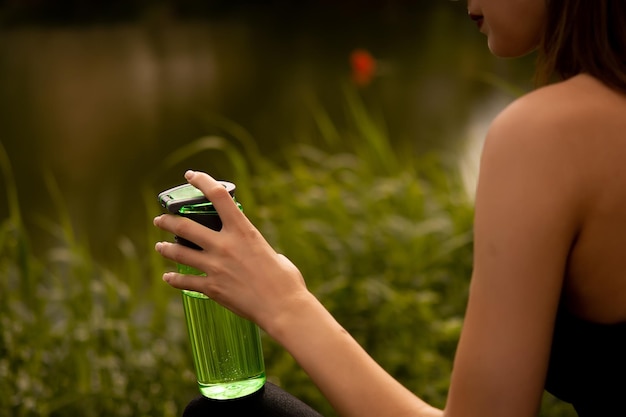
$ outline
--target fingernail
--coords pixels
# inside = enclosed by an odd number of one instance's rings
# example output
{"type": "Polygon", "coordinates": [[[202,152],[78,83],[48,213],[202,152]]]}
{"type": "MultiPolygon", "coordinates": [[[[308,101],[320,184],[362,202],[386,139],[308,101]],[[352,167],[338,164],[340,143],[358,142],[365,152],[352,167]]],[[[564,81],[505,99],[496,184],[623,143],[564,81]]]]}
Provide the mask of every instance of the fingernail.
{"type": "Polygon", "coordinates": [[[161,249],[163,245],[162,246],[162,242],[157,242],[155,245],[155,250],[158,252],[160,252],[161,249]]]}
{"type": "Polygon", "coordinates": [[[172,273],[164,273],[162,278],[164,282],[165,282],[169,283],[173,275],[172,273]]]}
{"type": "Polygon", "coordinates": [[[187,170],[185,174],[185,178],[188,180],[192,179],[195,175],[195,172],[192,170],[187,170]]]}

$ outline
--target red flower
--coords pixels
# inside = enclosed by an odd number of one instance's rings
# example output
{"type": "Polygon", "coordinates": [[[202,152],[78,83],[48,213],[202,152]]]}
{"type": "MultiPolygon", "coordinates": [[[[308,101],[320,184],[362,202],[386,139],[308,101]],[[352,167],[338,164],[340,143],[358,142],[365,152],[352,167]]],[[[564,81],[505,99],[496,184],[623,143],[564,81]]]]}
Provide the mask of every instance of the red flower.
{"type": "Polygon", "coordinates": [[[364,49],[355,49],[350,55],[350,61],[352,72],[352,79],[357,86],[365,86],[369,84],[375,75],[377,63],[374,57],[370,53],[370,52],[364,49]]]}

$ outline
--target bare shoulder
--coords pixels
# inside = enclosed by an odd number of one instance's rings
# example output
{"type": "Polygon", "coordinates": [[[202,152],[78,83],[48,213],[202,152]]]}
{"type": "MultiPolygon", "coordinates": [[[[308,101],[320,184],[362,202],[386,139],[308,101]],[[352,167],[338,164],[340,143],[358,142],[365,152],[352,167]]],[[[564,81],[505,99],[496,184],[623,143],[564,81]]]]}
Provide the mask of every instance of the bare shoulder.
{"type": "Polygon", "coordinates": [[[534,141],[547,141],[558,146],[560,141],[573,141],[595,135],[599,132],[610,135],[610,131],[626,128],[626,96],[609,88],[596,79],[586,75],[579,75],[568,80],[537,89],[519,98],[502,111],[491,125],[488,137],[505,137],[512,141],[518,138],[529,145],[534,141]]]}
{"type": "MultiPolygon", "coordinates": [[[[498,190],[498,196],[502,193],[500,183],[517,181],[517,189],[532,190],[536,200],[553,201],[561,211],[572,215],[572,223],[580,224],[590,211],[590,205],[606,187],[598,187],[598,184],[606,184],[624,169],[623,159],[626,154],[626,97],[588,76],[581,75],[568,80],[536,90],[518,99],[501,112],[490,126],[483,149],[480,166],[479,190],[498,190]]],[[[483,191],[481,195],[490,198],[490,193],[483,191]]]]}
{"type": "Polygon", "coordinates": [[[481,157],[477,207],[483,203],[478,198],[491,199],[501,195],[506,183],[515,183],[517,190],[540,201],[553,203],[555,212],[570,214],[571,225],[580,224],[588,210],[587,203],[596,193],[598,179],[606,169],[607,161],[606,155],[623,155],[626,143],[621,132],[626,131],[625,117],[626,99],[590,77],[579,76],[566,81],[535,90],[513,102],[498,115],[489,128],[481,157]]]}

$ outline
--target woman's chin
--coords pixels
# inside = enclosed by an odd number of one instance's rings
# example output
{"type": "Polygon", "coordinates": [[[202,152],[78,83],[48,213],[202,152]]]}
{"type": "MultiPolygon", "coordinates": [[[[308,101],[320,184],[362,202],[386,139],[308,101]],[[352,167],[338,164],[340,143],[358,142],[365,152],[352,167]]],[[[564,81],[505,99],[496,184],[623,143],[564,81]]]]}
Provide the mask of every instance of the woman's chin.
{"type": "Polygon", "coordinates": [[[488,47],[492,54],[497,57],[502,58],[515,58],[522,57],[531,53],[537,48],[537,45],[512,45],[511,43],[507,43],[494,41],[489,37],[488,43],[488,47]]]}

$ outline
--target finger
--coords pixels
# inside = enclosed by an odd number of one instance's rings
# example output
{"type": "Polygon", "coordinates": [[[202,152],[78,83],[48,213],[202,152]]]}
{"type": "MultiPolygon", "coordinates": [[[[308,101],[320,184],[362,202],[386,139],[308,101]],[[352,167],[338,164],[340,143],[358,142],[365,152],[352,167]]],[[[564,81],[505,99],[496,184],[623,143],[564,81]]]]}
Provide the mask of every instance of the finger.
{"type": "Polygon", "coordinates": [[[223,224],[232,224],[245,218],[242,212],[236,204],[230,194],[225,187],[206,173],[195,171],[187,171],[184,176],[190,184],[201,190],[208,200],[212,202],[220,217],[223,224]]]}
{"type": "Polygon", "coordinates": [[[207,245],[208,241],[210,240],[211,234],[216,232],[190,219],[180,216],[168,214],[164,214],[156,217],[153,221],[154,225],[161,229],[172,233],[198,245],[204,249],[207,245]]]}
{"type": "Polygon", "coordinates": [[[179,244],[175,244],[167,242],[158,242],[155,246],[156,251],[162,256],[179,264],[190,266],[199,270],[203,270],[202,261],[202,252],[196,249],[193,249],[179,244]]]}
{"type": "Polygon", "coordinates": [[[174,288],[182,290],[189,290],[203,293],[204,289],[205,290],[207,278],[206,276],[188,275],[177,273],[172,272],[168,272],[163,275],[163,281],[164,281],[174,288]]]}

